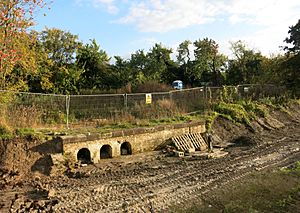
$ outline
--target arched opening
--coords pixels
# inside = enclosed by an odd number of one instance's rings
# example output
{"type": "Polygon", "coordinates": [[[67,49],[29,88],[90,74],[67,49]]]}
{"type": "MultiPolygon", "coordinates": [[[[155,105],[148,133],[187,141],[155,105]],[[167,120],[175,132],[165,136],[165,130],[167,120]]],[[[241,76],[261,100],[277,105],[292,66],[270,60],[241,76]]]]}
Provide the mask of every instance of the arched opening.
{"type": "Polygon", "coordinates": [[[110,145],[105,145],[101,147],[100,152],[100,159],[105,159],[112,158],[112,149],[110,145]]]}
{"type": "Polygon", "coordinates": [[[132,153],[131,144],[128,142],[123,142],[125,143],[122,143],[121,148],[120,152],[121,150],[121,155],[131,155],[132,153]]]}
{"type": "Polygon", "coordinates": [[[89,149],[85,148],[83,148],[79,150],[77,154],[77,160],[83,163],[91,163],[91,155],[89,149]]]}

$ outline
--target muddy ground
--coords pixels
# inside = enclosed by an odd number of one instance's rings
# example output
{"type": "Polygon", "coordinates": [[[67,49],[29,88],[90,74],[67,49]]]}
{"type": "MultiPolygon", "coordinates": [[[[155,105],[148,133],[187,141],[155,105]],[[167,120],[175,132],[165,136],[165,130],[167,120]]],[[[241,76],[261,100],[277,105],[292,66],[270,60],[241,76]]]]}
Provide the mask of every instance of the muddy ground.
{"type": "Polygon", "coordinates": [[[257,171],[288,166],[300,160],[300,105],[294,105],[289,109],[289,113],[278,110],[272,111],[270,117],[266,119],[261,119],[252,123],[253,129],[243,126],[237,126],[221,118],[217,119],[213,126],[215,139],[214,146],[224,147],[228,141],[236,145],[224,149],[230,154],[222,158],[214,158],[210,159],[189,156],[181,158],[171,157],[160,151],[146,153],[105,160],[98,164],[76,168],[69,171],[63,175],[51,174],[51,163],[45,153],[38,153],[33,149],[39,142],[34,140],[30,141],[18,140],[1,143],[0,198],[0,212],[168,212],[176,206],[182,206],[196,199],[199,203],[199,197],[205,202],[218,207],[212,198],[214,189],[227,186],[231,183],[242,179],[257,171]]]}

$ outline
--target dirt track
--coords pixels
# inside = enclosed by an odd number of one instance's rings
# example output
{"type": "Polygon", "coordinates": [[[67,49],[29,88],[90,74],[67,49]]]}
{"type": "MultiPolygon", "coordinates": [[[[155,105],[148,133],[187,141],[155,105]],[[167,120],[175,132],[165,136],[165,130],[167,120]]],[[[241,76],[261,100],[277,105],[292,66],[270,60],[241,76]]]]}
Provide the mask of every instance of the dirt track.
{"type": "MultiPolygon", "coordinates": [[[[178,158],[165,156],[160,152],[154,152],[101,161],[101,164],[78,168],[72,177],[50,177],[21,182],[13,187],[4,187],[1,193],[2,209],[14,212],[38,209],[50,212],[165,212],[174,205],[181,205],[187,202],[200,197],[206,201],[215,187],[221,187],[226,183],[240,179],[254,171],[268,168],[285,166],[300,160],[300,134],[299,113],[295,112],[297,117],[284,119],[282,114],[276,114],[277,118],[286,124],[283,128],[270,130],[259,131],[254,134],[244,129],[237,133],[241,135],[245,134],[256,142],[256,146],[252,145],[228,148],[229,155],[223,158],[215,159],[197,159],[193,157],[178,158]]],[[[216,131],[222,136],[221,131],[216,127],[216,131]]],[[[236,130],[231,127],[231,131],[236,130]]]]}

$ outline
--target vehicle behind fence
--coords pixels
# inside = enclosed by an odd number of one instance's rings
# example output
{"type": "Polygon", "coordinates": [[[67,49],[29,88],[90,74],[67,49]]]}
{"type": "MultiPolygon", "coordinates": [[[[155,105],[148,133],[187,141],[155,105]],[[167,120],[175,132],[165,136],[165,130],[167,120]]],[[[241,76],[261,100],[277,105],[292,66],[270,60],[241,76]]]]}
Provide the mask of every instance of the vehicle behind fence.
{"type": "Polygon", "coordinates": [[[248,98],[249,99],[258,99],[264,97],[272,97],[282,95],[285,90],[281,87],[270,85],[241,85],[236,87],[232,86],[228,87],[200,87],[189,89],[176,90],[168,92],[144,93],[120,94],[90,95],[66,95],[44,94],[4,91],[0,91],[0,111],[1,118],[0,122],[4,122],[11,127],[31,127],[36,128],[61,127],[72,128],[86,126],[104,125],[109,121],[115,123],[125,121],[134,121],[140,119],[158,119],[171,117],[188,113],[197,112],[204,113],[210,109],[211,105],[215,102],[227,99],[235,100],[248,98]]]}

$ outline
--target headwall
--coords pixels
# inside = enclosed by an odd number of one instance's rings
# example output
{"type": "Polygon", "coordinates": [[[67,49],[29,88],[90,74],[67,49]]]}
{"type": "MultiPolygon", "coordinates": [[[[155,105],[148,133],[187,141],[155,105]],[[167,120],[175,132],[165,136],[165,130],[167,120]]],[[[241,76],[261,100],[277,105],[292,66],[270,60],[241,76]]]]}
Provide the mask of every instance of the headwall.
{"type": "Polygon", "coordinates": [[[172,137],[190,133],[201,133],[205,132],[205,125],[200,122],[189,122],[180,124],[166,125],[147,128],[138,128],[115,131],[107,133],[82,134],[74,136],[61,136],[60,139],[62,142],[64,155],[75,161],[81,160],[83,159],[95,163],[99,163],[101,159],[116,157],[123,155],[132,154],[155,150],[158,147],[172,137]]]}

